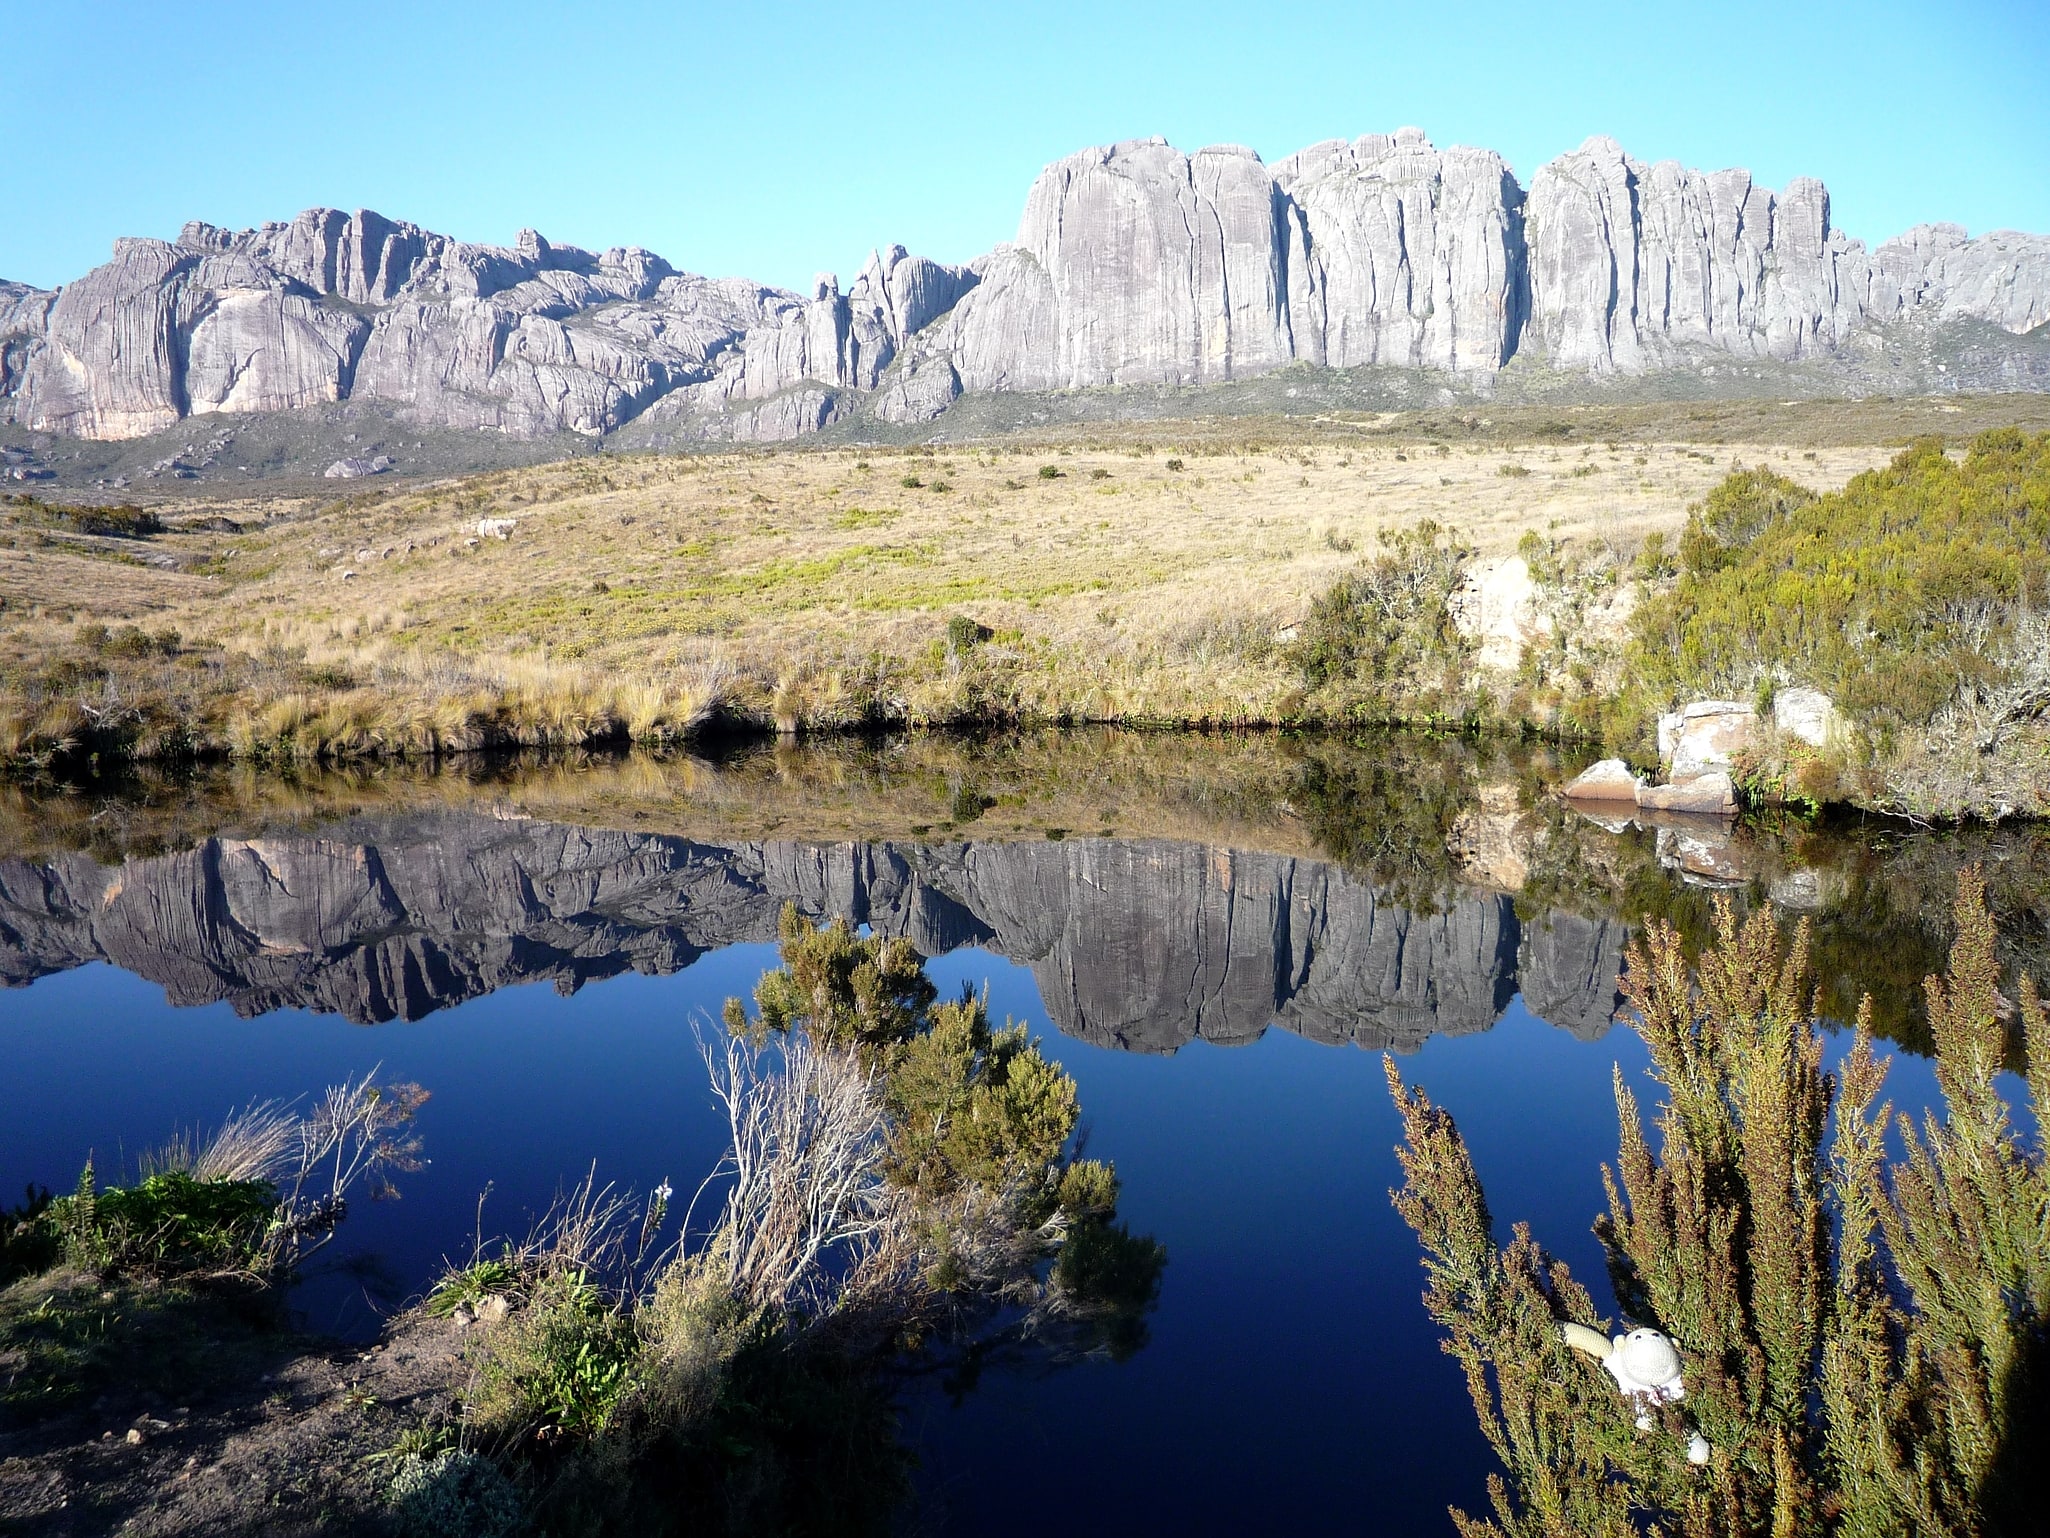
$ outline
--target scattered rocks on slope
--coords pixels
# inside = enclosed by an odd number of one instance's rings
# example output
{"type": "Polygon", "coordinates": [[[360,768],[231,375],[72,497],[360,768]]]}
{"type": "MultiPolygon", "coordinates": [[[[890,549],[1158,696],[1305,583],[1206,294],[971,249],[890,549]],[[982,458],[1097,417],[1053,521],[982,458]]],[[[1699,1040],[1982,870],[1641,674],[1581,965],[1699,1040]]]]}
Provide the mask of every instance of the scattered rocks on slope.
{"type": "Polygon", "coordinates": [[[366,477],[386,472],[393,468],[394,462],[390,457],[380,454],[372,457],[345,457],[330,464],[323,473],[326,479],[348,479],[366,477]]]}

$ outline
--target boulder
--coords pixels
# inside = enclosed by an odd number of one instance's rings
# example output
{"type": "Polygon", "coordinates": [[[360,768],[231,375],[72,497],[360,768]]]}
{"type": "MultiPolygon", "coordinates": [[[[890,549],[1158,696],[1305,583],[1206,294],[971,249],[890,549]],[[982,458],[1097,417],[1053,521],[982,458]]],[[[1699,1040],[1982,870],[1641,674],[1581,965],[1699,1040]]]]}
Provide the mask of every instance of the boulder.
{"type": "Polygon", "coordinates": [[[366,457],[347,457],[330,464],[323,473],[326,479],[344,479],[359,478],[383,473],[392,468],[393,462],[388,456],[378,455],[366,457]]]}
{"type": "Polygon", "coordinates": [[[1617,802],[1636,803],[1640,788],[1637,777],[1622,759],[1603,759],[1589,767],[1562,789],[1561,794],[1568,800],[1594,802],[1617,802]]]}
{"type": "Polygon", "coordinates": [[[1736,755],[1758,746],[1758,721],[1754,708],[1745,703],[1723,700],[1696,701],[1659,718],[1659,746],[1669,782],[1678,785],[1704,775],[1727,772],[1734,766],[1736,755]]]}
{"type": "Polygon", "coordinates": [[[1697,775],[1684,782],[1661,785],[1643,785],[1638,788],[1636,803],[1639,808],[1650,811],[1725,816],[1734,815],[1737,808],[1733,782],[1726,772],[1712,772],[1697,775]]]}
{"type": "Polygon", "coordinates": [[[1523,556],[1514,556],[1473,567],[1463,578],[1446,606],[1457,632],[1476,645],[1476,663],[1483,669],[1511,672],[1520,665],[1525,646],[1550,636],[1553,622],[1538,604],[1538,590],[1523,556]]]}
{"type": "Polygon", "coordinates": [[[1777,732],[1815,748],[1826,747],[1838,724],[1836,711],[1829,696],[1812,688],[1796,686],[1776,691],[1773,701],[1773,724],[1777,732]]]}

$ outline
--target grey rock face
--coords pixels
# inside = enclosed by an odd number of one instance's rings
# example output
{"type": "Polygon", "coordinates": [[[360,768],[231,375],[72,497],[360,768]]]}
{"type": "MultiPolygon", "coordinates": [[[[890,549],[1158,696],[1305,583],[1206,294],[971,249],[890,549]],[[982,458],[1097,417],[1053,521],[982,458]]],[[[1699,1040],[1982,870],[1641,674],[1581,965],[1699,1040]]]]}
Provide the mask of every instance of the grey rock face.
{"type": "Polygon", "coordinates": [[[475,246],[373,213],[317,209],[248,231],[189,223],[176,242],[121,240],[112,261],[52,294],[0,283],[0,421],[98,439],[143,436],[193,414],[284,410],[353,398],[392,403],[418,423],[531,438],[567,430],[598,437],[645,416],[649,443],[796,437],[860,411],[890,423],[930,422],[964,392],[1219,384],[1289,365],[1430,369],[1481,381],[1523,353],[1552,370],[1599,375],[1697,367],[1717,356],[1856,369],[1856,348],[1899,326],[1966,326],[1973,377],[2013,389],[2050,383],[2041,347],[2006,343],[2050,325],[2050,237],[1925,225],[1871,250],[1832,226],[1827,190],[1805,178],[1774,194],[1741,172],[1642,164],[1602,137],[1538,169],[1527,194],[1493,151],[1435,147],[1417,128],[1305,148],[1270,168],[1236,145],[1183,153],[1157,138],[1086,150],[1047,167],[1030,190],[1015,240],[962,267],[879,248],[846,291],[827,274],[806,294],[682,273],[639,247],[586,252],[523,230],[512,247],[475,246]]]}
{"type": "Polygon", "coordinates": [[[1487,150],[1435,150],[1419,129],[1405,128],[1396,133],[1319,144],[1277,163],[1272,174],[1300,217],[1292,222],[1291,303],[1299,357],[1338,368],[1372,365],[1423,366],[1449,370],[1497,369],[1514,353],[1524,312],[1522,193],[1501,157],[1487,150]]]}
{"type": "Polygon", "coordinates": [[[414,1017],[512,983],[547,978],[566,991],[625,970],[671,973],[717,945],[773,939],[786,900],[811,915],[843,914],[932,954],[980,944],[1032,968],[1051,1018],[1067,1033],[1118,1048],[1169,1053],[1197,1036],[1220,1044],[1254,1039],[1273,1022],[1318,1041],[1410,1050],[1433,1034],[1487,1030],[1520,988],[1532,1010],[1582,1036],[1600,1035],[1616,1008],[1624,926],[1558,914],[1525,927],[1506,896],[1476,894],[1428,916],[1400,908],[1335,865],[1177,843],[1102,840],[952,845],[749,843],[729,845],[449,814],[251,840],[211,839],[191,850],[106,868],[79,854],[44,865],[0,861],[0,981],[13,984],[102,959],[163,985],[174,1004],[227,1000],[244,1015],[290,1006],[334,1011],[360,1023],[414,1017]]]}

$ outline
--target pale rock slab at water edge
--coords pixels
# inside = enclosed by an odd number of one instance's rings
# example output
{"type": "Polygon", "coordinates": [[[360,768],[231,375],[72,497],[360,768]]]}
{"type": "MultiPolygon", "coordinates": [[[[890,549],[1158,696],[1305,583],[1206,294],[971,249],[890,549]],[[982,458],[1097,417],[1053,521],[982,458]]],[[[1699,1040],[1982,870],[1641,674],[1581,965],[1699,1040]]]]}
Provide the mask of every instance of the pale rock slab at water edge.
{"type": "Polygon", "coordinates": [[[1718,771],[1699,774],[1685,781],[1659,785],[1644,785],[1639,788],[1636,802],[1641,810],[1720,816],[1733,816],[1737,808],[1733,782],[1727,773],[1718,771]]]}
{"type": "Polygon", "coordinates": [[[1676,786],[1705,775],[1727,772],[1734,767],[1736,756],[1759,746],[1758,715],[1752,706],[1733,700],[1695,701],[1660,717],[1658,729],[1659,747],[1669,781],[1676,786]]]}
{"type": "Polygon", "coordinates": [[[1567,800],[1591,802],[1636,804],[1641,786],[1635,774],[1623,760],[1612,758],[1599,761],[1584,771],[1560,791],[1567,800]]]}

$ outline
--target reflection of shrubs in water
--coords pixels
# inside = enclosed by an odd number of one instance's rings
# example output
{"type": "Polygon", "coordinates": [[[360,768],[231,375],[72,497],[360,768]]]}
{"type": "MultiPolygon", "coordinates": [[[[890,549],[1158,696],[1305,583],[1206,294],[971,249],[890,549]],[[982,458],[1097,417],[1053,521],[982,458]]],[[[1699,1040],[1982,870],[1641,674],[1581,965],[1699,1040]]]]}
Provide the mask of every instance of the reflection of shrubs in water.
{"type": "Polygon", "coordinates": [[[1474,755],[1464,740],[1382,738],[1373,753],[1327,753],[1310,749],[1301,755],[1286,796],[1326,855],[1384,889],[1406,905],[1427,912],[1447,896],[1455,876],[1451,846],[1455,822],[1475,803],[1474,755]]]}
{"type": "MultiPolygon", "coordinates": [[[[1564,1343],[1560,1323],[1596,1324],[1593,1297],[1520,1226],[1502,1249],[1476,1171],[1452,1118],[1388,1069],[1406,1135],[1398,1208],[1425,1247],[1426,1304],[1466,1372],[1481,1425],[1509,1475],[1490,1482],[1492,1522],[1459,1521],[1467,1534],[1694,1532],[1797,1535],[2032,1531],[2043,1509],[2044,1381],[2050,1369],[2050,1258],[2043,1235],[2050,1185],[2043,1149],[2017,1140],[1996,1082],[2003,1046],[1994,928],[1976,870],[1959,877],[1949,973],[1926,990],[1943,1114],[1893,1128],[1863,1011],[1857,1040],[1836,1076],[1822,1074],[1819,1024],[1809,1016],[1807,927],[1786,947],[1769,909],[1740,926],[1729,902],[1718,905],[1716,944],[1690,967],[1677,932],[1661,924],[1632,953],[1628,990],[1664,1101],[1656,1151],[1619,1076],[1620,1157],[1598,1225],[1618,1306],[1632,1324],[1662,1330],[1681,1350],[1685,1400],[1648,1407],[1625,1403],[1608,1374],[1564,1343]],[[1706,1467],[1689,1462],[1688,1437],[1707,1440],[1706,1467]],[[1898,1134],[1907,1155],[1889,1164],[1889,1138],[1898,1134]]],[[[2018,992],[2034,1068],[2025,1085],[2032,1113],[2050,1105],[2050,1023],[2025,978],[2018,992]]]]}

